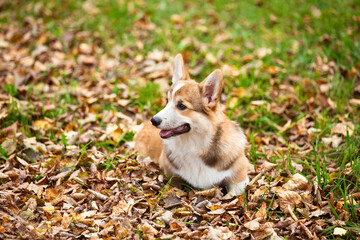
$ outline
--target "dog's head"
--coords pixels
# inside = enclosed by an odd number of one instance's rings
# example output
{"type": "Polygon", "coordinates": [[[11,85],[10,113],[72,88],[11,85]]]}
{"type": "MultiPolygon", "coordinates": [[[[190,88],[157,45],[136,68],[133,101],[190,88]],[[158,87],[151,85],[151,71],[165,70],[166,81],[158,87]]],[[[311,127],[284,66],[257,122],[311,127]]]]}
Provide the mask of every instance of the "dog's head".
{"type": "Polygon", "coordinates": [[[155,115],[151,120],[152,124],[161,130],[159,135],[164,139],[194,131],[204,130],[208,127],[213,116],[219,109],[219,100],[223,87],[223,76],[221,70],[218,69],[214,71],[204,80],[200,83],[190,79],[189,75],[185,69],[183,59],[181,54],[177,54],[174,60],[173,69],[172,85],[167,94],[167,104],[164,109],[155,115]]]}

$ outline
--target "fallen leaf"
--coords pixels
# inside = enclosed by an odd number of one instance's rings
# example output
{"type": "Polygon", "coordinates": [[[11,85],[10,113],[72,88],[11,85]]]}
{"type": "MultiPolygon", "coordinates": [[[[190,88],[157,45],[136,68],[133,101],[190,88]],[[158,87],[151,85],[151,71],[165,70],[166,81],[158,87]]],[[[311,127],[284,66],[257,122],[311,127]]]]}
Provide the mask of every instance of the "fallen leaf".
{"type": "Polygon", "coordinates": [[[353,133],[355,128],[353,123],[351,122],[344,122],[340,123],[337,123],[334,127],[331,132],[333,133],[340,134],[344,136],[347,136],[347,132],[348,133],[350,137],[353,133]]]}
{"type": "Polygon", "coordinates": [[[338,147],[343,140],[343,138],[342,137],[335,134],[336,135],[334,135],[330,137],[324,137],[321,139],[324,143],[328,145],[331,144],[331,147],[336,148],[338,147]]]}
{"type": "Polygon", "coordinates": [[[170,221],[173,217],[173,213],[170,211],[165,211],[161,216],[157,217],[157,220],[162,221],[166,224],[168,225],[170,221]]]}
{"type": "Polygon", "coordinates": [[[144,234],[152,236],[156,235],[159,232],[156,229],[147,222],[144,222],[142,223],[138,226],[140,230],[144,232],[144,234]]]}
{"type": "Polygon", "coordinates": [[[276,195],[278,196],[279,200],[280,207],[282,211],[287,212],[288,212],[288,208],[289,209],[293,211],[297,205],[299,205],[301,202],[301,197],[297,192],[288,190],[281,187],[277,187],[276,190],[276,195]]]}
{"type": "Polygon", "coordinates": [[[212,53],[207,53],[205,58],[206,58],[207,61],[214,65],[216,64],[218,60],[217,59],[212,53]]]}
{"type": "Polygon", "coordinates": [[[360,99],[358,99],[352,98],[354,99],[350,99],[349,102],[351,105],[355,106],[359,106],[360,104],[360,99]]]}
{"type": "Polygon", "coordinates": [[[4,149],[8,155],[11,155],[16,149],[17,144],[16,142],[16,138],[12,137],[13,138],[7,138],[4,142],[3,141],[1,145],[2,149],[4,149]]]}
{"type": "Polygon", "coordinates": [[[308,187],[309,182],[307,178],[302,175],[298,173],[296,173],[290,178],[288,182],[285,183],[282,187],[288,190],[300,191],[303,190],[307,189],[308,187]]]}
{"type": "Polygon", "coordinates": [[[245,227],[250,230],[253,231],[255,231],[259,229],[260,227],[260,222],[259,224],[258,220],[254,219],[256,220],[253,220],[244,224],[244,228],[245,227]]]}
{"type": "Polygon", "coordinates": [[[122,138],[123,136],[123,130],[120,128],[121,127],[115,124],[109,124],[106,129],[106,134],[110,136],[115,142],[119,142],[122,138]]]}
{"type": "Polygon", "coordinates": [[[348,231],[342,228],[337,227],[335,228],[334,229],[333,234],[338,236],[342,236],[346,234],[347,232],[348,231]]]}
{"type": "Polygon", "coordinates": [[[172,16],[171,14],[170,20],[172,23],[177,24],[183,24],[184,22],[184,21],[183,17],[177,14],[173,14],[172,16]]]}
{"type": "Polygon", "coordinates": [[[273,51],[269,48],[261,48],[257,49],[254,53],[259,59],[261,59],[268,55],[270,55],[272,52],[273,51]]]}
{"type": "Polygon", "coordinates": [[[183,204],[182,203],[181,199],[175,195],[174,194],[170,194],[164,198],[164,202],[165,202],[164,208],[170,208],[176,206],[183,204]]]}
{"type": "Polygon", "coordinates": [[[48,118],[45,118],[41,120],[37,120],[33,122],[33,126],[35,129],[48,130],[54,128],[54,124],[53,120],[52,120],[48,118]]]}
{"type": "Polygon", "coordinates": [[[255,218],[261,220],[265,220],[267,215],[266,203],[264,202],[262,202],[261,206],[257,212],[256,211],[255,218]]]}
{"type": "Polygon", "coordinates": [[[315,6],[311,6],[310,10],[311,10],[312,15],[316,18],[319,18],[321,15],[321,11],[317,8],[315,6]]]}

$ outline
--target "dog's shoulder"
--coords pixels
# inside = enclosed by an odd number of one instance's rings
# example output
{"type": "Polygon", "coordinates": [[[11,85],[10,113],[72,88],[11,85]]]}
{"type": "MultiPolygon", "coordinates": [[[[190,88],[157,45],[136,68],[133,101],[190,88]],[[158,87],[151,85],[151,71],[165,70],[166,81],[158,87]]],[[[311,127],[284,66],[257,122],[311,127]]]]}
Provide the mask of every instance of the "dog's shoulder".
{"type": "Polygon", "coordinates": [[[247,141],[245,136],[242,130],[237,123],[230,120],[225,121],[221,122],[216,126],[216,130],[212,137],[211,144],[209,148],[200,155],[204,163],[219,170],[228,170],[235,162],[238,159],[245,154],[244,151],[247,141]]]}

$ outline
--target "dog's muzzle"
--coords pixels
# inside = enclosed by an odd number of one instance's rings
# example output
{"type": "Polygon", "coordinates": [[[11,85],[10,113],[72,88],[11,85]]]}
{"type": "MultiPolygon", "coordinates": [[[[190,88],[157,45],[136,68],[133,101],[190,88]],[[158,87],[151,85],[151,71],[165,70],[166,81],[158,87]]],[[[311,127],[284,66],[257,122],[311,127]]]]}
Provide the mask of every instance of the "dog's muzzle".
{"type": "Polygon", "coordinates": [[[156,127],[160,125],[162,121],[162,119],[158,117],[155,117],[151,118],[151,123],[156,127]]]}

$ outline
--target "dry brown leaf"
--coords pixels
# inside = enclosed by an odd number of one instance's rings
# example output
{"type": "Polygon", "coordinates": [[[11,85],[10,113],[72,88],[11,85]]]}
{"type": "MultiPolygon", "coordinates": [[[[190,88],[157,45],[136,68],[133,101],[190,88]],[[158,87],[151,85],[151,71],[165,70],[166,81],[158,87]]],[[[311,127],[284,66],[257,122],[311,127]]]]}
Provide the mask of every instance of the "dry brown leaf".
{"type": "Polygon", "coordinates": [[[180,224],[177,220],[173,219],[174,220],[170,220],[169,226],[170,224],[170,228],[172,231],[176,231],[179,232],[183,230],[182,224],[180,224]]]}
{"type": "Polygon", "coordinates": [[[144,234],[148,235],[149,236],[153,236],[159,233],[158,232],[153,226],[151,226],[148,222],[144,222],[139,225],[139,229],[144,232],[144,234]]]}
{"type": "Polygon", "coordinates": [[[206,56],[206,60],[212,64],[215,65],[217,62],[218,61],[216,57],[211,53],[207,53],[206,56]]]}
{"type": "Polygon", "coordinates": [[[225,213],[227,211],[221,208],[218,209],[213,210],[209,212],[208,213],[208,214],[213,215],[221,215],[225,213]]]}
{"type": "Polygon", "coordinates": [[[353,133],[355,129],[354,124],[351,122],[343,122],[341,123],[337,123],[334,127],[331,132],[336,134],[340,134],[344,136],[347,136],[347,131],[350,137],[353,133]]]}
{"type": "Polygon", "coordinates": [[[266,192],[267,188],[264,187],[256,189],[254,193],[250,195],[250,197],[251,201],[255,201],[255,202],[259,200],[264,194],[266,192]]]}
{"type": "Polygon", "coordinates": [[[315,18],[317,18],[321,17],[321,12],[317,7],[313,6],[312,5],[310,9],[312,14],[315,18]]]}
{"type": "Polygon", "coordinates": [[[16,142],[16,138],[12,137],[13,138],[7,138],[4,142],[3,141],[1,145],[2,149],[4,149],[8,155],[11,155],[16,149],[17,144],[16,142]]]}
{"type": "Polygon", "coordinates": [[[173,14],[172,16],[171,14],[170,21],[175,24],[181,24],[181,26],[184,22],[184,21],[183,17],[178,14],[173,14]]]}
{"type": "Polygon", "coordinates": [[[215,193],[218,188],[219,187],[215,187],[213,188],[201,191],[195,192],[195,195],[198,195],[210,197],[214,197],[215,193]]]}
{"type": "Polygon", "coordinates": [[[301,191],[307,189],[308,187],[309,182],[307,178],[302,175],[298,173],[296,173],[290,178],[288,182],[285,183],[282,187],[288,190],[301,191]]]}
{"type": "Polygon", "coordinates": [[[353,98],[349,100],[349,103],[354,106],[359,106],[360,104],[360,99],[357,99],[353,98]]]}
{"type": "Polygon", "coordinates": [[[260,224],[256,218],[255,220],[253,220],[244,224],[244,228],[245,227],[250,230],[253,231],[255,231],[259,229],[260,228],[260,224]]]}
{"type": "Polygon", "coordinates": [[[214,228],[210,226],[208,230],[207,237],[206,239],[213,240],[222,240],[231,239],[233,235],[233,233],[226,227],[218,227],[214,228]]]}
{"type": "Polygon", "coordinates": [[[268,48],[261,48],[257,49],[254,53],[254,55],[255,55],[260,59],[261,59],[268,55],[272,53],[272,50],[268,48]]]}
{"type": "Polygon", "coordinates": [[[261,220],[265,220],[267,215],[267,211],[266,204],[265,202],[262,202],[261,206],[257,212],[256,211],[255,218],[258,219],[259,221],[261,220]]]}
{"type": "Polygon", "coordinates": [[[330,137],[324,137],[321,139],[324,143],[328,145],[331,144],[331,147],[336,148],[338,147],[343,140],[343,138],[342,137],[335,134],[330,137]]]}
{"type": "Polygon", "coordinates": [[[277,164],[276,164],[266,161],[265,161],[260,165],[260,170],[261,168],[262,172],[267,172],[271,170],[277,166],[279,165],[277,164]]]}
{"type": "Polygon", "coordinates": [[[289,208],[292,212],[295,208],[295,207],[301,203],[301,197],[297,192],[288,190],[281,187],[277,187],[275,191],[276,191],[276,194],[279,199],[279,202],[281,210],[287,213],[289,208]]]}

